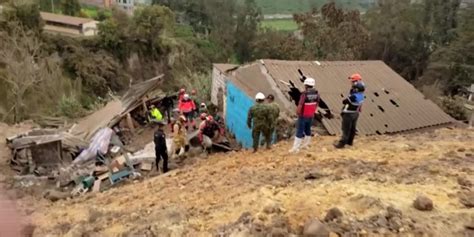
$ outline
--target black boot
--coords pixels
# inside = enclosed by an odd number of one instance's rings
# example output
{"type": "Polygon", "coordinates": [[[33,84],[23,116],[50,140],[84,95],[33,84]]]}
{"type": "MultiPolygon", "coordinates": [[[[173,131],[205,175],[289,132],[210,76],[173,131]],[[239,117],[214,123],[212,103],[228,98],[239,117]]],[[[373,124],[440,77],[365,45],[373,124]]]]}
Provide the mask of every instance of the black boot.
{"type": "Polygon", "coordinates": [[[336,144],[334,144],[334,147],[338,149],[340,149],[344,148],[345,144],[343,142],[339,142],[336,144]]]}

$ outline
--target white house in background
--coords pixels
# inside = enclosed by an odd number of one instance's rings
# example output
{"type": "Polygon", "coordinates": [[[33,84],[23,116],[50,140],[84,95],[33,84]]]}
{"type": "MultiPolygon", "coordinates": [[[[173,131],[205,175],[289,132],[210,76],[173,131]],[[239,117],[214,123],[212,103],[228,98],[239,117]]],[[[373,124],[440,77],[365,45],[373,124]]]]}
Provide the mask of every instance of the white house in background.
{"type": "Polygon", "coordinates": [[[98,31],[98,26],[97,28],[98,21],[91,19],[87,18],[75,17],[63,15],[44,12],[39,13],[45,23],[43,30],[49,33],[54,33],[71,36],[92,36],[97,35],[98,31]]]}
{"type": "Polygon", "coordinates": [[[134,11],[136,6],[141,5],[150,5],[152,2],[152,0],[115,0],[115,5],[121,9],[125,11],[129,14],[133,14],[134,11]]]}

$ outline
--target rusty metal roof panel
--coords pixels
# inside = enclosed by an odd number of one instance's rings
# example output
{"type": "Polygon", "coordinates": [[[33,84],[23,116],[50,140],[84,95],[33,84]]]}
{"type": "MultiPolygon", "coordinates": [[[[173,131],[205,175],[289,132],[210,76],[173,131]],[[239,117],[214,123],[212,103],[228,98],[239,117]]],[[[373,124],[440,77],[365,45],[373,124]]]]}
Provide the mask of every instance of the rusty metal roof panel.
{"type": "MultiPolygon", "coordinates": [[[[280,89],[284,91],[289,90],[285,84],[292,80],[298,87],[303,88],[302,84],[298,79],[299,75],[297,70],[301,69],[306,76],[316,78],[316,87],[320,92],[322,97],[334,113],[338,113],[342,106],[342,99],[347,95],[350,88],[348,76],[356,72],[361,74],[366,85],[366,98],[359,121],[358,130],[360,134],[368,135],[399,132],[451,123],[453,119],[432,102],[426,98],[409,83],[381,61],[347,61],[321,62],[299,61],[261,60],[255,64],[263,63],[268,73],[275,81],[280,89]]],[[[331,120],[322,121],[330,134],[340,134],[341,121],[339,117],[331,120]]],[[[255,75],[255,80],[259,77],[255,75]]]]}
{"type": "Polygon", "coordinates": [[[214,64],[212,65],[220,71],[225,73],[226,72],[233,69],[238,67],[240,65],[230,64],[214,64]]]}

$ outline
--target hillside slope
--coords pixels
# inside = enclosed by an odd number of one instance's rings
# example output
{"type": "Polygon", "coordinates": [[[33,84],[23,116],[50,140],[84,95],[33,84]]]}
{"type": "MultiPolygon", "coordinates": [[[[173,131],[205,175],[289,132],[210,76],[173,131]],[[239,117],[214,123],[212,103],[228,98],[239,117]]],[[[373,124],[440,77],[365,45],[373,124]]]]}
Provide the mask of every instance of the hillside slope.
{"type": "Polygon", "coordinates": [[[77,199],[40,205],[32,215],[36,227],[35,236],[114,236],[265,236],[268,232],[276,236],[288,236],[292,234],[301,234],[304,223],[310,218],[324,219],[328,208],[337,207],[345,214],[338,220],[325,223],[335,233],[400,233],[423,234],[433,236],[473,236],[465,226],[473,224],[474,212],[460,202],[470,188],[468,180],[474,180],[474,131],[444,129],[437,132],[389,137],[385,136],[358,139],[355,147],[344,150],[334,150],[331,145],[335,138],[329,137],[319,137],[314,141],[311,149],[296,155],[288,155],[289,143],[278,144],[272,151],[260,151],[256,155],[246,151],[229,154],[217,154],[205,159],[201,159],[191,166],[151,179],[133,183],[98,194],[88,194],[77,199]],[[434,211],[421,212],[412,207],[413,200],[421,193],[434,201],[434,211]]]}

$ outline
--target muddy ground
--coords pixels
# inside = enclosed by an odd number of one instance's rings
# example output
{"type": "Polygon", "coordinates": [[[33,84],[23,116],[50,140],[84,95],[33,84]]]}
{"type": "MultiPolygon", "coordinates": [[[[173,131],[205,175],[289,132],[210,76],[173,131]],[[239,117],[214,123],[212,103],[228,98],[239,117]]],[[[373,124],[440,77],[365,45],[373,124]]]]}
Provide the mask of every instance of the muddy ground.
{"type": "Polygon", "coordinates": [[[218,154],[202,159],[182,169],[176,169],[165,175],[134,182],[97,194],[88,194],[82,197],[53,203],[18,192],[19,208],[30,216],[35,236],[297,236],[303,233],[304,225],[310,218],[320,219],[334,236],[474,236],[474,210],[471,205],[474,201],[472,185],[474,181],[474,131],[442,129],[434,132],[394,136],[383,136],[359,138],[355,147],[337,151],[332,147],[335,137],[321,137],[315,138],[311,149],[296,155],[288,155],[289,143],[278,144],[272,151],[261,151],[256,154],[244,151],[227,154],[218,154]],[[420,194],[428,197],[434,203],[432,211],[421,211],[414,208],[413,202],[420,194]],[[326,217],[327,211],[335,207],[340,210],[326,217]]]}

